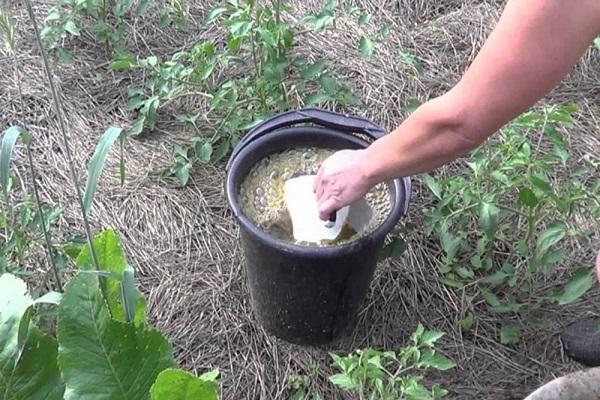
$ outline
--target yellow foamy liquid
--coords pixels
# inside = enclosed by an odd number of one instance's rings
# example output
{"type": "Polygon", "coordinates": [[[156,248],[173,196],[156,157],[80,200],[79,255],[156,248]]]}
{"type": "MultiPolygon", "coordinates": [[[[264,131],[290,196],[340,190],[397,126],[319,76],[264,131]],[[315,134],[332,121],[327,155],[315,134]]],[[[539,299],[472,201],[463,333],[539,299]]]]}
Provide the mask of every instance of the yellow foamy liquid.
{"type": "Polygon", "coordinates": [[[368,234],[381,225],[391,211],[391,185],[387,183],[378,184],[366,194],[365,199],[372,211],[373,215],[367,226],[358,233],[345,224],[338,238],[332,241],[323,241],[319,244],[298,242],[293,237],[291,220],[284,201],[284,183],[289,179],[297,176],[316,174],[323,161],[332,154],[335,150],[311,147],[312,148],[298,148],[272,154],[261,159],[250,171],[241,184],[238,194],[243,213],[260,228],[272,236],[291,243],[314,246],[334,246],[353,241],[368,234]]]}

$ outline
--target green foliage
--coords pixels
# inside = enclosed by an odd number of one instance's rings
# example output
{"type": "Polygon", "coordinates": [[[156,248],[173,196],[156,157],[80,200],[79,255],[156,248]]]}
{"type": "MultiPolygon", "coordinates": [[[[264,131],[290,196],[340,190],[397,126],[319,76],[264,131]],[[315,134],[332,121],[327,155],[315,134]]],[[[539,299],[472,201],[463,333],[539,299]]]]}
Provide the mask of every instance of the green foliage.
{"type": "Polygon", "coordinates": [[[390,351],[379,351],[371,349],[358,350],[343,358],[332,353],[334,366],[342,371],[330,377],[331,382],[342,389],[356,393],[362,398],[386,400],[413,399],[436,399],[443,398],[447,392],[437,386],[427,390],[422,383],[422,377],[418,373],[430,368],[444,371],[452,368],[456,365],[449,359],[434,349],[434,345],[444,334],[438,331],[426,331],[423,326],[419,325],[411,337],[411,344],[397,353],[390,351]]]}
{"type": "Polygon", "coordinates": [[[518,342],[521,334],[521,326],[517,324],[510,324],[502,326],[500,333],[500,340],[502,344],[509,345],[514,344],[518,342]]]}
{"type": "MultiPolygon", "coordinates": [[[[142,324],[146,319],[146,302],[138,288],[132,288],[133,270],[128,264],[118,236],[113,230],[109,229],[96,235],[93,243],[97,253],[98,263],[101,270],[110,274],[110,278],[106,283],[106,291],[107,303],[110,313],[115,320],[122,322],[131,322],[131,315],[135,324],[142,324]]],[[[82,270],[91,270],[93,266],[89,246],[85,246],[76,259],[77,266],[82,270]]]]}
{"type": "Polygon", "coordinates": [[[8,199],[8,195],[10,187],[10,166],[11,164],[13,151],[17,140],[23,131],[22,127],[14,126],[9,128],[4,132],[0,149],[0,184],[2,188],[2,192],[5,200],[8,199]]]}
{"type": "Polygon", "coordinates": [[[593,42],[596,48],[600,50],[600,36],[599,36],[595,38],[593,42]]]}
{"type": "Polygon", "coordinates": [[[8,48],[12,51],[14,51],[14,28],[12,24],[8,15],[0,5],[0,37],[5,41],[8,48]]]}
{"type": "Polygon", "coordinates": [[[112,319],[102,296],[97,278],[91,274],[80,273],[69,282],[59,307],[57,335],[60,344],[58,362],[66,386],[65,399],[110,398],[127,400],[147,399],[150,389],[156,378],[161,371],[174,365],[171,346],[161,334],[143,324],[135,326],[112,319]]]}
{"type": "MultiPolygon", "coordinates": [[[[560,132],[560,125],[568,125],[575,110],[571,105],[524,113],[499,133],[499,143],[483,146],[472,153],[466,172],[441,179],[435,179],[429,175],[422,175],[423,183],[430,193],[435,206],[426,213],[426,230],[439,240],[442,252],[442,264],[443,282],[448,286],[469,290],[474,297],[481,296],[493,312],[517,314],[527,321],[528,312],[549,301],[565,304],[576,301],[591,287],[592,279],[589,271],[577,271],[560,294],[548,290],[545,277],[554,272],[566,255],[560,245],[569,237],[586,233],[571,218],[574,212],[598,217],[600,209],[600,190],[592,172],[594,167],[589,161],[583,160],[579,168],[566,167],[571,155],[560,132]],[[534,130],[543,134],[538,151],[529,137],[534,130]],[[466,286],[470,282],[478,283],[466,286]]],[[[508,325],[502,330],[501,341],[508,344],[518,340],[520,330],[508,325]]],[[[466,321],[466,325],[472,325],[472,321],[466,321]]]]}
{"type": "Polygon", "coordinates": [[[83,200],[83,204],[84,212],[88,215],[91,208],[94,195],[96,191],[98,182],[104,166],[105,160],[113,144],[122,133],[122,128],[109,127],[103,134],[98,143],[88,166],[88,175],[83,200]]]}
{"type": "Polygon", "coordinates": [[[0,393],[4,393],[2,399],[29,400],[45,399],[52,400],[61,400],[64,388],[61,382],[56,360],[57,350],[57,345],[55,340],[42,332],[30,322],[31,312],[34,302],[28,293],[24,282],[10,274],[2,274],[0,278],[0,393]]]}
{"type": "Polygon", "coordinates": [[[323,400],[320,394],[311,389],[311,382],[315,380],[318,376],[319,365],[315,363],[308,364],[308,374],[304,375],[300,374],[293,374],[288,377],[288,386],[291,391],[291,400],[323,400]]]}
{"type": "Polygon", "coordinates": [[[218,386],[216,379],[218,376],[218,370],[209,372],[197,377],[183,370],[175,369],[166,369],[160,373],[151,389],[151,396],[152,400],[195,400],[199,399],[208,400],[218,400],[218,386]]]}
{"type": "MultiPolygon", "coordinates": [[[[283,19],[283,13],[290,9],[282,0],[265,6],[248,0],[237,2],[228,2],[211,10],[205,17],[205,24],[226,31],[225,42],[200,42],[163,60],[153,55],[145,58],[139,58],[127,52],[119,52],[111,64],[113,70],[144,70],[147,77],[143,86],[128,88],[128,108],[138,114],[128,133],[139,136],[145,129],[155,129],[159,112],[178,99],[191,96],[202,97],[209,107],[203,115],[179,114],[178,119],[186,124],[193,133],[189,146],[175,146],[172,165],[161,171],[161,175],[174,176],[184,185],[189,179],[189,172],[194,164],[221,160],[238,141],[242,133],[275,112],[304,105],[308,106],[331,102],[341,105],[358,103],[347,84],[335,78],[324,60],[309,61],[294,54],[295,38],[300,29],[283,19]],[[199,117],[209,125],[206,129],[199,129],[197,122],[199,117]],[[240,68],[249,67],[251,72],[240,74],[240,68]]],[[[326,7],[335,7],[333,2],[326,7]]]]}
{"type": "Polygon", "coordinates": [[[133,269],[125,264],[125,258],[118,238],[113,231],[105,231],[96,236],[93,241],[100,263],[101,271],[85,269],[90,263],[89,247],[82,250],[77,261],[81,269],[66,286],[64,295],[52,292],[35,300],[31,298],[23,281],[10,274],[0,275],[0,390],[7,399],[63,399],[75,399],[88,400],[104,398],[130,400],[135,399],[212,400],[218,398],[217,371],[211,371],[197,377],[180,370],[172,369],[174,364],[171,346],[162,334],[149,326],[143,313],[135,315],[135,324],[123,315],[133,315],[133,308],[128,309],[127,304],[145,303],[137,289],[124,286],[120,293],[122,297],[117,306],[110,281],[133,285],[133,269]],[[58,342],[38,329],[32,321],[35,305],[41,303],[59,304],[56,325],[58,342]],[[104,297],[98,278],[100,275],[108,280],[108,297],[104,297]]]}
{"type": "Polygon", "coordinates": [[[61,61],[69,63],[74,62],[74,56],[62,45],[71,38],[84,37],[86,33],[95,38],[97,43],[118,50],[124,48],[124,39],[129,30],[131,20],[144,16],[151,7],[158,9],[159,20],[158,25],[161,30],[173,24],[182,29],[187,26],[187,9],[182,0],[172,0],[168,2],[155,2],[148,0],[140,0],[135,8],[133,0],[116,0],[112,1],[100,0],[59,0],[55,6],[51,8],[45,20],[45,25],[41,32],[42,37],[50,50],[54,50],[61,61]]]}
{"type": "MultiPolygon", "coordinates": [[[[0,273],[9,272],[19,275],[26,275],[32,273],[27,267],[25,261],[36,247],[42,247],[46,245],[44,238],[44,230],[49,231],[57,222],[62,211],[62,207],[43,204],[41,209],[44,216],[45,227],[42,223],[42,216],[32,196],[25,195],[24,199],[18,199],[13,202],[5,202],[5,207],[0,212],[0,229],[4,229],[4,235],[0,235],[0,273]]],[[[63,246],[67,246],[70,242],[65,240],[53,243],[52,253],[55,259],[62,259],[64,255],[63,246]]],[[[17,182],[13,180],[12,188],[16,187],[17,182]]]]}

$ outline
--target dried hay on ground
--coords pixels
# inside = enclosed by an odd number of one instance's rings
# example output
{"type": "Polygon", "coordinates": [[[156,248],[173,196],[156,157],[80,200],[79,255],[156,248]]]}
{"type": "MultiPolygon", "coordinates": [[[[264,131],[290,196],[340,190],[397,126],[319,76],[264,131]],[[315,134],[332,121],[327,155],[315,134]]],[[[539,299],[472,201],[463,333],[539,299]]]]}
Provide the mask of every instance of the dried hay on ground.
{"type": "MultiPolygon", "coordinates": [[[[485,306],[476,305],[477,323],[472,333],[462,335],[457,322],[470,305],[470,299],[443,287],[438,280],[436,247],[420,234],[411,236],[409,252],[398,262],[380,264],[355,332],[336,345],[318,349],[293,346],[269,337],[257,326],[251,312],[236,227],[228,213],[223,191],[223,166],[195,167],[188,187],[181,188],[150,176],[153,170],[169,161],[171,144],[184,140],[186,133],[168,112],[163,114],[156,133],[128,143],[126,154],[127,182],[120,188],[115,157],[111,159],[92,213],[93,229],[112,226],[120,232],[149,303],[152,320],[173,341],[180,365],[199,372],[216,366],[222,370],[224,399],[288,399],[287,380],[292,373],[306,374],[312,362],[320,366],[310,384],[326,399],[346,398],[326,381],[331,370],[327,351],[348,352],[359,347],[396,349],[404,345],[417,323],[448,332],[440,347],[459,364],[452,372],[427,375],[430,382],[440,382],[451,391],[450,399],[518,399],[548,379],[578,368],[562,356],[557,333],[568,322],[597,310],[597,289],[581,304],[543,310],[552,325],[546,329],[526,331],[520,344],[513,348],[498,344],[499,317],[488,312],[485,306]]],[[[371,118],[389,129],[406,117],[401,108],[409,97],[430,98],[450,88],[474,56],[499,13],[500,3],[469,0],[439,1],[356,1],[374,15],[374,25],[389,24],[393,33],[368,62],[357,57],[356,23],[349,20],[328,37],[310,34],[301,37],[300,54],[329,58],[340,76],[349,79],[367,107],[352,111],[371,118]],[[399,61],[399,51],[413,52],[421,61],[424,71],[415,79],[409,67],[399,61]]],[[[81,39],[74,50],[78,64],[55,69],[68,120],[70,141],[82,182],[85,177],[84,168],[100,135],[107,125],[126,125],[133,117],[125,108],[127,85],[138,78],[107,72],[104,50],[81,39]]],[[[23,8],[12,7],[18,21],[19,71],[24,87],[27,117],[34,137],[34,147],[44,200],[66,206],[59,232],[81,231],[80,217],[69,180],[50,100],[42,78],[42,69],[23,8]]],[[[576,125],[567,132],[575,157],[600,150],[600,106],[597,101],[600,90],[599,52],[588,52],[568,79],[544,101],[548,103],[575,102],[581,109],[576,125]]],[[[219,34],[213,31],[204,31],[200,23],[208,5],[192,6],[191,32],[159,31],[150,19],[132,27],[131,45],[138,53],[168,55],[199,40],[219,34]]],[[[2,128],[19,120],[20,111],[10,57],[0,52],[0,120],[2,128]]],[[[592,242],[572,243],[570,266],[591,265],[594,256],[592,242]]],[[[422,188],[416,187],[410,219],[419,225],[422,188]]],[[[296,11],[315,8],[320,1],[295,1],[296,11]]],[[[194,107],[194,99],[172,107],[194,107]]],[[[459,163],[445,168],[448,174],[460,167],[459,163]]],[[[38,10],[42,16],[48,7],[40,4],[38,10]]],[[[21,167],[22,181],[30,179],[21,167]]]]}

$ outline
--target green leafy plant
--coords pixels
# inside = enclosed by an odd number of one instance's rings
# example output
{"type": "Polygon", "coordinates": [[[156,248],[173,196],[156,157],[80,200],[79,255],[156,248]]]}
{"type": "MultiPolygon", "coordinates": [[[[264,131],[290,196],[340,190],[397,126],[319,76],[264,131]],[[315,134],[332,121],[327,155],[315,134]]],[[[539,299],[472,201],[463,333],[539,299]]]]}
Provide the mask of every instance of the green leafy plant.
{"type": "MultiPolygon", "coordinates": [[[[476,289],[490,309],[498,313],[518,314],[526,320],[528,312],[549,301],[566,304],[576,301],[590,288],[593,280],[589,270],[576,270],[562,292],[549,292],[545,284],[538,284],[564,260],[566,253],[560,246],[568,237],[587,234],[587,228],[579,226],[570,219],[576,212],[597,217],[600,212],[600,183],[594,176],[592,163],[584,160],[576,169],[566,165],[570,155],[565,141],[560,133],[560,126],[570,124],[574,107],[562,106],[529,111],[500,131],[498,143],[482,147],[472,153],[466,172],[440,179],[425,174],[421,179],[432,196],[434,205],[427,213],[426,230],[440,241],[443,282],[452,287],[463,288],[467,282],[477,281],[477,285],[469,287],[476,289]],[[534,131],[542,132],[542,136],[536,149],[529,136],[534,131]]],[[[502,330],[501,339],[503,343],[514,343],[520,331],[510,325],[502,330]]]]}
{"type": "MultiPolygon", "coordinates": [[[[148,325],[146,317],[146,301],[135,286],[134,269],[128,264],[118,237],[114,231],[108,229],[92,237],[88,217],[107,154],[112,145],[123,134],[119,128],[109,128],[101,138],[89,165],[86,189],[82,195],[70,150],[60,100],[56,90],[31,3],[25,2],[35,32],[64,142],[64,149],[84,224],[87,245],[83,247],[73,243],[63,250],[74,258],[78,271],[67,284],[63,293],[51,292],[34,300],[25,283],[13,274],[0,274],[0,391],[6,399],[90,399],[106,398],[128,400],[135,399],[210,400],[218,398],[217,369],[197,377],[175,368],[171,346],[162,334],[148,325]],[[45,314],[53,323],[41,325],[38,304],[49,303],[58,307],[57,313],[45,314]]],[[[21,135],[27,147],[32,139],[23,128],[13,127],[6,132],[0,152],[0,181],[5,202],[5,213],[12,224],[13,207],[9,205],[9,194],[14,182],[10,173],[10,163],[17,138],[21,135]]],[[[55,217],[44,219],[40,216],[39,225],[46,227],[55,217]]],[[[52,212],[44,214],[35,191],[39,214],[52,216],[52,212]]],[[[19,215],[20,219],[28,223],[36,217],[19,215]]],[[[35,169],[31,167],[35,189],[35,169]]],[[[48,243],[48,252],[52,255],[52,246],[48,243]]],[[[28,209],[19,206],[19,211],[28,209]]]]}
{"type": "Polygon", "coordinates": [[[49,50],[54,51],[63,62],[72,63],[74,58],[70,51],[66,49],[64,45],[70,38],[80,37],[87,32],[94,37],[96,42],[109,48],[117,50],[123,49],[125,36],[129,29],[129,20],[144,16],[150,8],[158,8],[159,19],[158,26],[162,29],[174,23],[178,28],[185,28],[187,24],[187,9],[182,0],[172,0],[168,2],[153,2],[149,0],[140,0],[134,8],[134,0],[59,0],[55,6],[51,8],[46,18],[41,34],[49,50]]]}
{"type": "Polygon", "coordinates": [[[282,1],[274,1],[267,6],[248,0],[237,2],[228,2],[211,10],[205,18],[205,24],[224,30],[226,34],[224,46],[217,42],[201,42],[186,50],[178,52],[167,60],[161,60],[155,56],[140,59],[129,53],[119,53],[110,66],[116,70],[144,70],[147,75],[144,86],[129,88],[128,107],[138,114],[129,131],[132,135],[139,135],[145,128],[154,129],[159,110],[186,96],[198,96],[208,102],[208,109],[203,115],[181,114],[177,117],[193,131],[191,146],[180,146],[175,149],[173,165],[163,171],[163,175],[176,176],[183,185],[187,182],[190,168],[197,162],[219,161],[238,142],[241,133],[273,113],[300,105],[307,106],[332,102],[342,105],[358,103],[347,84],[335,78],[324,60],[309,61],[294,54],[295,36],[301,34],[298,28],[285,21],[282,14],[290,8],[282,1]],[[199,117],[209,125],[209,129],[199,129],[197,122],[199,117]]]}
{"type": "Polygon", "coordinates": [[[308,364],[308,372],[306,375],[300,374],[293,374],[288,377],[288,386],[292,393],[291,400],[322,400],[321,394],[310,389],[311,383],[316,377],[318,372],[318,364],[314,363],[308,364]]]}
{"type": "Polygon", "coordinates": [[[145,314],[145,301],[133,282],[133,269],[128,265],[116,233],[110,229],[95,236],[93,244],[97,250],[100,270],[91,270],[90,248],[84,248],[77,258],[78,273],[68,282],[62,295],[52,293],[34,301],[28,293],[24,282],[9,274],[0,275],[0,326],[6,327],[0,333],[0,343],[4,344],[0,359],[1,376],[9,378],[0,379],[0,391],[8,398],[36,398],[63,399],[84,399],[105,398],[129,400],[136,399],[210,400],[218,398],[217,369],[198,377],[175,368],[171,346],[162,334],[148,325],[145,314]],[[49,300],[58,301],[58,317],[56,323],[56,340],[49,334],[41,332],[32,321],[35,304],[49,300]],[[96,275],[107,277],[108,288],[107,297],[103,293],[96,275]]]}
{"type": "Polygon", "coordinates": [[[434,349],[434,344],[445,334],[438,331],[428,331],[420,324],[411,337],[411,344],[397,353],[392,351],[379,351],[371,349],[357,350],[345,357],[332,354],[334,366],[342,371],[330,377],[330,381],[336,386],[359,395],[361,399],[396,400],[439,399],[445,397],[447,391],[438,386],[434,386],[430,389],[425,388],[422,383],[422,376],[418,373],[431,368],[443,371],[453,368],[455,364],[445,356],[434,349]]]}

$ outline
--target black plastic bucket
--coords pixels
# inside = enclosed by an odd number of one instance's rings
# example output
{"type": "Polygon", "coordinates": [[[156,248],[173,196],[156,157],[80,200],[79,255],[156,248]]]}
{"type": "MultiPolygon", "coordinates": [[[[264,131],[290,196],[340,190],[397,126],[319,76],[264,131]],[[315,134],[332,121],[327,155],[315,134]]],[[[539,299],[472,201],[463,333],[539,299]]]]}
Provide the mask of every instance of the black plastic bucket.
{"type": "Polygon", "coordinates": [[[296,245],[274,238],[259,228],[243,214],[238,198],[240,184],[255,164],[269,154],[304,146],[334,149],[358,149],[367,147],[370,141],[383,136],[383,130],[368,120],[312,108],[278,114],[254,127],[236,146],[227,165],[226,194],[230,208],[239,225],[249,284],[252,306],[258,320],[268,333],[292,343],[316,345],[332,342],[354,325],[357,312],[367,293],[385,237],[407,211],[410,197],[411,182],[409,177],[394,180],[392,188],[392,209],[385,221],[368,236],[344,245],[329,247],[312,247],[296,245]]]}

